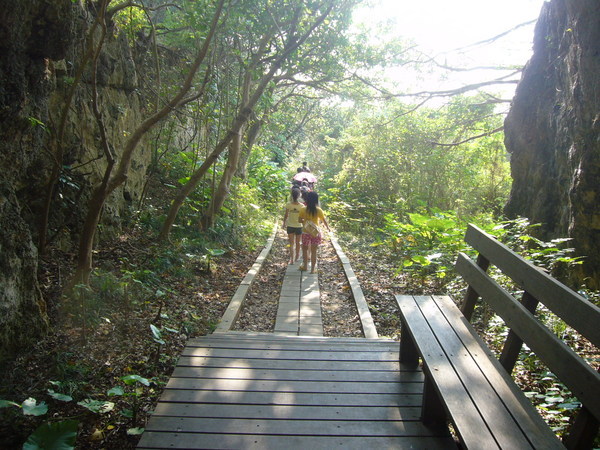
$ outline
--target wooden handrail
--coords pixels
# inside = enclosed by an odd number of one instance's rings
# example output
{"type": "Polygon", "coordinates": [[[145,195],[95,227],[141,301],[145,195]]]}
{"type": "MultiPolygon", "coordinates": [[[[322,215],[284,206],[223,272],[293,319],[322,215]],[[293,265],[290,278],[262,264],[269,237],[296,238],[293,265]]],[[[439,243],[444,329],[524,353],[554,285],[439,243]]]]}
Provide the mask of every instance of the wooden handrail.
{"type": "Polygon", "coordinates": [[[488,234],[478,228],[474,225],[470,224],[467,229],[465,240],[488,260],[527,292],[537,299],[559,317],[598,347],[600,347],[600,308],[590,302],[566,286],[554,279],[488,234]]]}
{"type": "MultiPolygon", "coordinates": [[[[549,368],[596,417],[600,419],[600,375],[560,339],[556,336],[538,320],[534,316],[527,308],[515,299],[492,279],[465,254],[460,252],[456,265],[457,270],[469,285],[473,287],[505,322],[549,368]]],[[[536,296],[540,301],[544,299],[536,296]]]]}

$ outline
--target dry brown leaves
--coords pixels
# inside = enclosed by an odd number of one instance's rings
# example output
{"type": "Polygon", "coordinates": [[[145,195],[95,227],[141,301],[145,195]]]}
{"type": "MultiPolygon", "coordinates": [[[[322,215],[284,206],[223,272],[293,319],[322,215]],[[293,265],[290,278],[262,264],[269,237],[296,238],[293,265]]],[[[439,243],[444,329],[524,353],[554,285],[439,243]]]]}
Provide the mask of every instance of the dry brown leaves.
{"type": "MultiPolygon", "coordinates": [[[[258,332],[273,332],[282,282],[287,268],[289,246],[285,230],[279,230],[275,238],[271,251],[247,295],[234,330],[258,332]]],[[[362,337],[363,335],[358,315],[350,289],[342,267],[329,240],[325,240],[319,249],[318,262],[319,284],[325,336],[337,337],[348,336],[362,337]]]]}

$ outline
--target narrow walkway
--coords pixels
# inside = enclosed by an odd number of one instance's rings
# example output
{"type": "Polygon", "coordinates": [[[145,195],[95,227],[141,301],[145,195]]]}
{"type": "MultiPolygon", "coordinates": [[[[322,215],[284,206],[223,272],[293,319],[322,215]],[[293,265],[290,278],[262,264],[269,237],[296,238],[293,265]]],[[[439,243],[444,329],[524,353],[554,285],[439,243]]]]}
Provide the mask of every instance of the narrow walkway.
{"type": "Polygon", "coordinates": [[[190,339],[138,445],[138,449],[213,449],[217,448],[256,449],[351,449],[388,448],[443,449],[456,448],[447,431],[427,428],[420,422],[423,376],[421,370],[404,367],[398,363],[399,343],[384,339],[295,337],[270,334],[220,333],[196,339],[190,339]]]}
{"type": "Polygon", "coordinates": [[[323,336],[323,326],[320,301],[320,294],[317,274],[299,270],[299,264],[287,265],[287,267],[282,286],[274,330],[274,334],[314,336],[323,336]]]}
{"type": "Polygon", "coordinates": [[[321,449],[410,448],[447,449],[456,447],[447,429],[430,429],[420,421],[424,373],[418,368],[405,367],[399,363],[399,343],[392,340],[379,339],[362,292],[348,260],[332,237],[353,292],[366,338],[324,338],[318,275],[299,271],[297,264],[288,266],[280,295],[274,333],[248,333],[231,331],[247,292],[267,255],[275,237],[276,228],[265,248],[240,285],[215,332],[211,335],[189,340],[165,389],[138,445],[139,449],[321,449]]]}

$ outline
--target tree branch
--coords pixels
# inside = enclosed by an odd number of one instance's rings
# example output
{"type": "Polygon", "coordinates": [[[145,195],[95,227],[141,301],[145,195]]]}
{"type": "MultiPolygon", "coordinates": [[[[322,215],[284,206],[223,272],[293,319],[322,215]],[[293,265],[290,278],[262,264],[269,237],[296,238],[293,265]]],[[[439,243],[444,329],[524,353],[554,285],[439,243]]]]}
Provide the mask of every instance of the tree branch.
{"type": "Polygon", "coordinates": [[[452,147],[460,145],[468,142],[474,140],[484,137],[489,136],[498,132],[503,131],[504,127],[503,126],[492,130],[478,135],[472,136],[468,138],[458,142],[449,144],[436,142],[431,142],[431,144],[446,147],[452,147]]]}

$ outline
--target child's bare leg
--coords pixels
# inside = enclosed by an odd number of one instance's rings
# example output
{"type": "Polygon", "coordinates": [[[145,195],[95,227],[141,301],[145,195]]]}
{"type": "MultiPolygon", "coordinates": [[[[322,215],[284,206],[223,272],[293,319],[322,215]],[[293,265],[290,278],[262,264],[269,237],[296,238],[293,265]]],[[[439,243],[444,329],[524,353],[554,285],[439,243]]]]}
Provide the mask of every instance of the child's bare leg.
{"type": "Polygon", "coordinates": [[[308,254],[309,250],[308,245],[304,245],[303,243],[302,248],[303,258],[303,262],[300,268],[300,270],[306,270],[307,268],[308,258],[308,254]]]}
{"type": "Polygon", "coordinates": [[[294,234],[288,234],[289,248],[289,253],[290,255],[289,260],[289,264],[292,264],[294,261],[294,234]]]}
{"type": "Polygon", "coordinates": [[[294,261],[298,261],[300,257],[301,243],[301,235],[296,235],[296,239],[295,240],[296,246],[295,257],[294,261]]]}
{"type": "Polygon", "coordinates": [[[310,246],[311,256],[311,273],[315,273],[315,269],[317,257],[317,252],[318,246],[316,245],[312,245],[310,246]]]}

